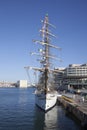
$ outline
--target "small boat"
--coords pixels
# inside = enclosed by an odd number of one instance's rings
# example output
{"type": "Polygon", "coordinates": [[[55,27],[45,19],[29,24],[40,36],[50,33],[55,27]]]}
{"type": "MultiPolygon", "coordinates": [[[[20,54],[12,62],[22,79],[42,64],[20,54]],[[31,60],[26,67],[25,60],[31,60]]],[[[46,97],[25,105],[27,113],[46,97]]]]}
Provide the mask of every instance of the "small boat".
{"type": "Polygon", "coordinates": [[[49,27],[53,27],[55,26],[49,23],[48,15],[46,15],[44,20],[41,21],[42,23],[43,24],[41,29],[40,32],[42,39],[43,40],[33,40],[33,42],[34,42],[41,45],[42,48],[39,48],[38,50],[39,52],[38,53],[34,52],[30,54],[35,55],[36,55],[40,57],[41,58],[37,61],[39,61],[41,65],[41,67],[34,67],[28,66],[24,68],[28,69],[26,70],[31,69],[37,72],[38,70],[39,72],[39,78],[38,83],[36,87],[35,94],[35,101],[37,106],[46,112],[52,108],[56,105],[57,99],[58,94],[55,88],[54,81],[54,73],[57,73],[58,71],[54,69],[51,68],[52,64],[51,66],[51,60],[49,59],[55,59],[53,60],[58,59],[59,61],[59,58],[55,57],[56,56],[50,54],[50,49],[53,48],[60,50],[61,48],[58,47],[52,44],[50,44],[50,36],[55,37],[55,35],[50,32],[49,27]]]}

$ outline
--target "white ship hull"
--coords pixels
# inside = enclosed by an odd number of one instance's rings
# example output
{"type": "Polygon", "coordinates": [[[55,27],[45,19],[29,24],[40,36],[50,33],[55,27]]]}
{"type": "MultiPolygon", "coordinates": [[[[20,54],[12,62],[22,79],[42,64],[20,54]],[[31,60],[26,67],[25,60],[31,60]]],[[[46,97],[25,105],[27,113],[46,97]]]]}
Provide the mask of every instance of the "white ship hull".
{"type": "Polygon", "coordinates": [[[57,99],[57,92],[55,92],[51,93],[53,92],[45,94],[39,93],[38,95],[36,92],[35,97],[36,105],[46,112],[47,111],[49,110],[56,105],[57,99]]]}

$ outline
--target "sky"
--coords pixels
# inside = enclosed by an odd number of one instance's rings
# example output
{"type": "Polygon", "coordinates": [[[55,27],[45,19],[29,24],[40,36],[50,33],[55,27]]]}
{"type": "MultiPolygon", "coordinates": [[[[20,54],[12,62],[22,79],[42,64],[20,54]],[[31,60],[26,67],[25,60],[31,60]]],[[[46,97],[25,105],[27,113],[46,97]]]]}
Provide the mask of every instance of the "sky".
{"type": "Polygon", "coordinates": [[[37,40],[41,39],[39,32],[40,28],[41,29],[42,25],[40,21],[44,19],[45,15],[48,14],[49,20],[49,22],[55,25],[57,29],[52,29],[52,32],[58,37],[52,39],[52,44],[53,44],[62,48],[62,51],[60,52],[54,50],[55,55],[56,55],[62,59],[62,62],[57,61],[53,61],[54,64],[55,62],[55,67],[66,67],[70,64],[82,64],[87,63],[87,0],[0,0],[0,81],[15,81],[28,78],[26,72],[24,68],[26,66],[38,66],[38,64],[35,56],[30,57],[30,52],[34,52],[38,49],[38,45],[33,43],[31,39],[35,39],[37,40]]]}

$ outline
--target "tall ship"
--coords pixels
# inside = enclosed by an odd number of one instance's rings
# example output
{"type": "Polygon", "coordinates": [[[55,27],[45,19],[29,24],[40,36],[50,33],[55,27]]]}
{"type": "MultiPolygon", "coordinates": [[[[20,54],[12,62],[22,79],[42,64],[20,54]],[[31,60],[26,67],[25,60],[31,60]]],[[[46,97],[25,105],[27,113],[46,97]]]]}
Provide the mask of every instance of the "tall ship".
{"type": "Polygon", "coordinates": [[[38,54],[37,52],[33,52],[30,54],[34,55],[38,55],[40,59],[38,60],[40,63],[40,67],[36,67],[28,66],[24,68],[28,70],[31,69],[32,69],[37,72],[39,71],[38,82],[36,86],[35,95],[35,102],[37,106],[46,112],[55,106],[57,101],[57,94],[58,94],[56,89],[55,88],[54,77],[54,73],[58,72],[54,69],[52,69],[52,65],[51,61],[52,59],[56,60],[58,58],[53,55],[49,53],[51,53],[50,50],[52,48],[59,49],[57,50],[62,49],[52,44],[51,43],[51,37],[55,37],[55,35],[51,33],[50,28],[51,27],[53,27],[54,29],[55,26],[49,23],[49,19],[47,14],[44,19],[45,20],[41,20],[42,24],[42,28],[40,30],[41,40],[33,40],[33,42],[37,43],[36,45],[40,44],[41,46],[42,47],[36,50],[38,50],[38,54]]]}

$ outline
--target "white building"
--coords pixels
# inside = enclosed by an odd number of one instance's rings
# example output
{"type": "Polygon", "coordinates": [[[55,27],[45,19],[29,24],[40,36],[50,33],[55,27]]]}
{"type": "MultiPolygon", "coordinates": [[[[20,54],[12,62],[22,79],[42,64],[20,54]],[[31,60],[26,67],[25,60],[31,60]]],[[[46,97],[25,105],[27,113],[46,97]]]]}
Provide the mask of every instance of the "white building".
{"type": "Polygon", "coordinates": [[[75,64],[70,64],[69,67],[68,66],[65,70],[65,75],[68,76],[81,77],[86,77],[87,79],[87,64],[81,64],[83,65],[75,64]]]}
{"type": "Polygon", "coordinates": [[[73,88],[71,87],[76,88],[87,88],[87,64],[70,64],[69,66],[62,70],[57,73],[55,77],[56,83],[58,83],[58,85],[59,85],[65,89],[69,88],[69,87],[73,88]]]}
{"type": "Polygon", "coordinates": [[[66,84],[64,86],[66,85],[71,86],[75,88],[80,88],[84,87],[87,88],[87,64],[80,64],[82,65],[76,64],[72,64],[70,65],[65,69],[64,73],[64,77],[63,78],[64,82],[62,83],[66,84]]]}
{"type": "Polygon", "coordinates": [[[28,85],[27,80],[21,80],[17,81],[17,87],[26,88],[28,85]]]}

